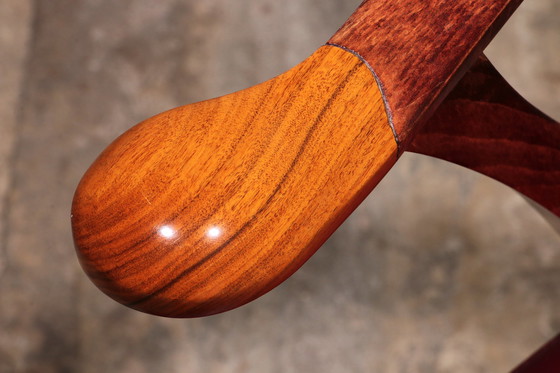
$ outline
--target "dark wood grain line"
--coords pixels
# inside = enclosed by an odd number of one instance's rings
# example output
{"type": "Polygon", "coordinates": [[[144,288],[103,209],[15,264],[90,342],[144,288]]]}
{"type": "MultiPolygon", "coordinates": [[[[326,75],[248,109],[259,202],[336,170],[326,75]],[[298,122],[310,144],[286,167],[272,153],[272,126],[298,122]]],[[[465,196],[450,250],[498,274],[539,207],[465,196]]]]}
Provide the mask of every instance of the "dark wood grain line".
{"type": "MultiPolygon", "coordinates": [[[[316,233],[317,240],[323,241],[334,233],[333,226],[338,226],[344,222],[355,208],[368,196],[373,188],[380,180],[372,177],[362,188],[353,200],[348,202],[351,207],[344,213],[335,217],[333,223],[326,226],[316,233]]],[[[249,302],[257,298],[281,283],[303,263],[309,258],[310,252],[301,252],[292,262],[285,266],[284,270],[278,274],[275,278],[271,278],[267,284],[260,291],[253,294],[245,300],[249,302]]],[[[263,263],[260,262],[248,268],[239,277],[244,280],[232,282],[224,292],[229,292],[236,293],[242,282],[250,282],[254,274],[263,263]]],[[[377,140],[374,131],[371,127],[363,127],[348,143],[353,144],[366,140],[374,142],[377,140]]],[[[276,253],[281,252],[282,248],[292,234],[293,233],[289,230],[284,233],[284,237],[278,241],[272,251],[276,253]]],[[[310,200],[320,198],[322,193],[328,186],[331,181],[329,179],[325,179],[323,184],[315,190],[314,194],[309,196],[310,200]]],[[[353,170],[353,172],[360,172],[360,177],[356,178],[356,185],[360,183],[363,179],[370,177],[366,168],[353,170]]],[[[346,156],[345,151],[340,151],[335,158],[334,165],[346,156]]],[[[195,313],[200,309],[208,307],[208,304],[194,307],[190,311],[195,313]]],[[[395,153],[392,164],[398,160],[397,153],[395,153]]],[[[200,285],[193,287],[197,289],[200,285]]]]}
{"type": "MultiPolygon", "coordinates": [[[[348,72],[344,81],[337,87],[329,98],[311,127],[299,148],[298,152],[290,165],[290,166],[266,201],[252,217],[246,222],[225,242],[210,253],[200,260],[184,269],[181,273],[170,281],[162,285],[155,291],[136,301],[126,304],[132,308],[145,302],[158,295],[163,293],[172,287],[183,278],[209,261],[221,251],[230,245],[236,238],[247,230],[269,206],[294,169],[317,127],[321,121],[326,111],[330,109],[331,105],[344,89],[349,81],[356,73],[361,65],[361,63],[356,63],[354,67],[348,72]]],[[[196,286],[190,289],[196,290],[196,286]]]]}
{"type": "MultiPolygon", "coordinates": [[[[91,277],[100,279],[125,268],[129,270],[141,262],[148,263],[162,259],[167,255],[158,247],[143,246],[145,244],[152,241],[158,233],[154,230],[147,235],[131,243],[126,242],[128,249],[123,249],[111,255],[104,254],[103,260],[108,261],[126,256],[128,260],[112,268],[97,272],[91,277]],[[134,253],[138,254],[134,257],[129,256],[134,253]],[[148,256],[152,256],[150,260],[146,260],[148,256]]],[[[263,99],[259,103],[256,110],[252,113],[251,120],[247,122],[245,129],[242,134],[233,142],[237,145],[229,153],[233,155],[236,148],[242,137],[253,124],[264,104],[276,87],[275,84],[269,84],[264,94],[263,99]]],[[[207,223],[210,219],[219,209],[221,205],[215,205],[198,226],[194,226],[187,231],[180,233],[183,240],[188,237],[207,223]]],[[[132,237],[131,233],[137,230],[136,225],[131,225],[128,230],[114,237],[112,240],[99,242],[95,244],[111,245],[123,237],[132,237]]],[[[289,109],[296,100],[296,95],[291,95],[286,103],[282,108],[278,119],[283,120],[286,116],[289,109]]],[[[200,193],[196,197],[166,220],[171,224],[197,199],[201,197],[200,193]]],[[[220,167],[216,168],[208,179],[208,182],[216,177],[219,171],[227,165],[224,162],[220,167]]],[[[248,170],[249,173],[257,162],[261,153],[265,151],[264,146],[261,152],[255,157],[251,159],[251,166],[248,170]]],[[[295,81],[295,88],[304,83],[305,79],[299,79],[295,81]]],[[[165,268],[165,272],[178,264],[172,262],[165,268]]],[[[173,201],[166,201],[160,204],[171,203],[173,201]]],[[[143,268],[138,268],[136,272],[141,271],[143,268]]],[[[144,218],[151,217],[147,213],[144,218]]],[[[202,188],[208,187],[206,183],[202,188]]],[[[167,121],[171,120],[168,115],[167,121]]]]}
{"type": "MultiPolygon", "coordinates": [[[[274,84],[269,84],[266,91],[263,96],[263,100],[259,102],[257,109],[252,114],[251,119],[247,123],[245,129],[239,137],[233,142],[236,146],[231,149],[229,153],[230,155],[234,154],[238,144],[246,134],[248,130],[254,122],[258,115],[259,110],[266,102],[266,100],[270,95],[274,88],[274,84]]],[[[121,235],[116,236],[109,240],[95,242],[95,244],[110,245],[116,243],[114,242],[125,237],[129,237],[130,233],[134,232],[138,228],[134,225],[127,225],[128,230],[123,230],[121,235]]],[[[133,250],[146,241],[152,239],[156,233],[152,231],[152,234],[132,243],[129,250],[133,250]]],[[[206,187],[210,181],[214,178],[225,165],[225,163],[214,170],[207,182],[202,188],[206,187]]],[[[184,205],[186,206],[173,214],[168,220],[170,223],[183,213],[188,205],[184,205]]],[[[200,226],[194,227],[188,232],[184,232],[187,236],[200,227],[200,226]]],[[[218,207],[216,206],[215,210],[209,213],[208,218],[213,215],[218,207]]],[[[167,114],[165,121],[169,122],[171,118],[169,118],[170,114],[167,114]]],[[[195,202],[197,198],[201,198],[198,194],[190,203],[195,202]]],[[[124,251],[114,255],[119,256],[127,252],[124,251]]],[[[254,165],[258,158],[252,159],[252,164],[254,165]]],[[[80,239],[88,239],[90,235],[86,235],[80,239]]],[[[111,255],[104,258],[107,259],[111,259],[111,255]]],[[[209,122],[213,118],[208,118],[209,122]]],[[[287,105],[291,105],[289,101],[287,105]]],[[[166,113],[161,114],[166,116],[166,113]]]]}
{"type": "MultiPolygon", "coordinates": [[[[297,101],[297,95],[292,94],[287,101],[281,108],[278,114],[273,117],[279,122],[284,121],[293,103],[297,101]]],[[[195,228],[181,233],[182,241],[186,241],[196,230],[202,227],[214,216],[221,206],[215,205],[213,210],[206,217],[204,222],[200,224],[195,228]]],[[[164,273],[172,272],[174,268],[186,268],[186,263],[190,260],[186,259],[185,261],[179,263],[171,262],[161,271],[164,273]]],[[[290,84],[291,88],[295,88],[294,91],[298,92],[300,87],[305,84],[306,79],[295,79],[295,84],[290,84]]],[[[251,167],[249,167],[247,173],[252,172],[265,147],[262,152],[256,153],[255,157],[251,159],[251,167]]],[[[276,85],[270,84],[262,100],[263,104],[269,97],[269,93],[275,88],[277,89],[276,85]]],[[[119,268],[125,268],[137,263],[137,261],[131,260],[119,266],[119,268]]],[[[207,261],[219,253],[221,248],[201,260],[207,261]]],[[[360,64],[358,62],[347,77],[346,83],[360,65],[360,64]]],[[[146,255],[137,255],[138,261],[142,261],[146,255]]],[[[325,111],[330,107],[325,105],[321,113],[321,117],[325,111]]],[[[137,246],[136,249],[141,253],[146,251],[137,246]]],[[[157,259],[165,258],[165,254],[162,253],[157,259]]],[[[192,201],[179,211],[183,212],[192,201]]],[[[154,247],[150,251],[158,251],[159,247],[154,247]]],[[[202,238],[194,244],[197,245],[201,244],[202,238]]],[[[113,272],[111,269],[103,273],[106,274],[113,272]]],[[[144,282],[140,283],[142,285],[149,281],[148,277],[144,282]]],[[[173,216],[177,218],[182,214],[178,213],[173,216]]],[[[335,99],[332,96],[328,105],[335,99]]],[[[232,242],[230,239],[224,246],[232,242]]],[[[252,123],[249,123],[246,128],[249,128],[252,123]]],[[[220,168],[226,167],[224,163],[220,168]]],[[[212,178],[214,177],[216,173],[212,173],[212,178]]],[[[186,275],[193,271],[187,271],[186,275]]],[[[341,86],[339,91],[345,87],[341,86]]],[[[174,221],[169,220],[171,224],[174,221]]],[[[152,240],[154,235],[151,235],[152,240]]],[[[176,243],[181,245],[181,242],[176,243]]]]}
{"type": "MultiPolygon", "coordinates": [[[[136,257],[141,260],[148,252],[141,250],[143,244],[153,239],[157,232],[153,231],[148,235],[130,244],[128,249],[123,250],[116,254],[104,256],[103,260],[110,260],[133,251],[142,252],[136,257]]],[[[270,84],[264,94],[263,99],[259,104],[241,135],[237,137],[229,154],[233,155],[241,139],[245,136],[248,130],[254,122],[258,115],[259,110],[265,103],[271,92],[274,88],[274,84],[270,84]]],[[[189,236],[204,225],[216,212],[221,207],[216,205],[213,210],[208,213],[205,219],[198,226],[194,226],[187,231],[181,233],[185,236],[189,236]]],[[[127,231],[123,231],[121,235],[107,241],[102,241],[98,244],[110,245],[123,237],[128,237],[131,233],[135,231],[136,227],[132,224],[127,231]]],[[[185,206],[166,219],[170,224],[186,211],[185,210],[190,205],[186,204],[185,206]]],[[[219,171],[225,167],[226,163],[223,163],[221,166],[216,168],[212,173],[206,184],[202,186],[202,189],[206,188],[211,180],[215,178],[219,171]]],[[[135,262],[132,260],[112,269],[101,272],[101,274],[107,274],[113,271],[126,266],[135,262]]],[[[257,163],[258,157],[254,157],[251,161],[251,166],[248,170],[252,170],[254,165],[257,163]]],[[[188,203],[192,203],[201,198],[200,193],[188,203]]],[[[286,106],[288,106],[296,99],[292,97],[288,102],[286,106]]],[[[158,248],[153,248],[152,251],[154,251],[158,248]]],[[[171,201],[165,201],[166,204],[171,201]]]]}

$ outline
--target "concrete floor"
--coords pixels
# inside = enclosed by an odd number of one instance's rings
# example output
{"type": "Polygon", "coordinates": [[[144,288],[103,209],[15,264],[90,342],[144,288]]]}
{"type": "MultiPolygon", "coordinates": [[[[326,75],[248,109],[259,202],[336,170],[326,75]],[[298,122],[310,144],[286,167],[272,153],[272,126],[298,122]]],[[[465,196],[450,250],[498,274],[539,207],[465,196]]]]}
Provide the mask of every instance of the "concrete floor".
{"type": "MultiPolygon", "coordinates": [[[[69,227],[69,210],[73,191],[81,175],[98,153],[116,136],[136,122],[168,108],[241,89],[274,76],[299,62],[325,41],[357,6],[360,0],[237,0],[88,1],[84,0],[2,0],[0,10],[0,372],[326,372],[506,372],[560,329],[560,238],[517,194],[496,182],[456,166],[417,155],[405,155],[374,192],[328,242],[296,275],[267,295],[249,305],[222,315],[192,320],[173,320],[154,317],[126,309],[101,294],[82,273],[74,254],[69,227]]],[[[487,52],[519,91],[552,116],[560,120],[560,0],[527,0],[487,52]]]]}

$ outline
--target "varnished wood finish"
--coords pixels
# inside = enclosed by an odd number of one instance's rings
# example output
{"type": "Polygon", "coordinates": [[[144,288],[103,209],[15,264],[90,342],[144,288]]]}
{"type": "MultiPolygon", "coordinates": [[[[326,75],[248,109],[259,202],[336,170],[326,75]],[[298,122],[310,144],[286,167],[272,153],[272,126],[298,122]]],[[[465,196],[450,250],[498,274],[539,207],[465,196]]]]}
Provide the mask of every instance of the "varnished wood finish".
{"type": "Polygon", "coordinates": [[[407,150],[440,158],[461,165],[489,176],[511,187],[535,201],[560,217],[560,124],[545,115],[521,97],[501,76],[486,58],[482,57],[463,78],[452,92],[418,133],[407,150]]]}
{"type": "MultiPolygon", "coordinates": [[[[514,170],[481,163],[469,165],[505,182],[557,213],[557,197],[545,197],[549,188],[557,188],[556,160],[557,126],[514,98],[504,110],[500,91],[471,105],[478,91],[458,88],[469,95],[462,101],[453,94],[412,146],[410,140],[432,112],[465,72],[476,56],[521,0],[396,1],[365,1],[329,43],[292,70],[268,82],[234,94],[168,111],[135,126],[106,149],[85,175],[75,195],[72,220],[75,243],[83,267],[99,288],[115,299],[144,312],[175,317],[188,317],[214,314],[242,305],[276,286],[302,265],[319,247],[386,173],[402,150],[413,150],[442,157],[451,154],[454,162],[461,163],[461,153],[445,148],[446,142],[433,140],[443,133],[459,144],[465,139],[455,128],[442,130],[440,124],[450,125],[449,115],[472,116],[464,125],[473,130],[467,141],[472,144],[489,135],[484,124],[502,122],[514,115],[528,115],[527,122],[510,128],[507,141],[500,141],[501,146],[513,140],[525,143],[515,145],[514,170]],[[524,138],[529,122],[546,136],[531,134],[524,138]],[[536,151],[528,166],[522,153],[536,151]],[[553,162],[544,167],[539,157],[547,157],[553,162]],[[539,181],[532,184],[526,181],[535,175],[539,181]]],[[[478,72],[474,69],[462,83],[469,85],[478,72]]],[[[475,152],[494,154],[492,148],[473,148],[475,152]]]]}
{"type": "Polygon", "coordinates": [[[360,55],[373,69],[384,88],[387,104],[396,133],[403,150],[411,139],[419,121],[427,119],[445,96],[476,59],[483,49],[519,4],[523,0],[432,0],[428,1],[410,0],[388,1],[366,0],[331,39],[330,43],[342,46],[360,55]]]}
{"type": "Polygon", "coordinates": [[[273,80],[231,95],[174,109],[139,124],[120,137],[104,151],[84,176],[74,197],[72,221],[75,243],[82,266],[98,287],[118,301],[144,312],[173,317],[189,317],[213,314],[242,305],[278,285],[304,263],[368,194],[396,160],[396,144],[385,113],[382,98],[373,75],[360,59],[338,47],[324,46],[300,65],[273,80]]]}

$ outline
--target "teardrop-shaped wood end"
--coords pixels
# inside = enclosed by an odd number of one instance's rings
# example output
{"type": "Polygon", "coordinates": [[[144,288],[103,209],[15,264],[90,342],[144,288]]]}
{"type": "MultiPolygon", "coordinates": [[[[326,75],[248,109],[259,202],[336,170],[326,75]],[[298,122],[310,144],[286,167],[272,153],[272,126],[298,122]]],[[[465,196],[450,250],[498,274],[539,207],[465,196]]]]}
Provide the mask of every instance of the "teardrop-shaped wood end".
{"type": "Polygon", "coordinates": [[[174,109],[142,122],[122,135],[103,152],[83,177],[75,195],[72,210],[72,222],[75,244],[82,267],[99,288],[117,301],[143,312],[172,317],[193,317],[219,313],[247,303],[281,283],[304,263],[368,194],[397,159],[396,144],[385,113],[382,98],[372,73],[357,57],[337,47],[325,46],[295,68],[267,82],[227,96],[174,109]]]}

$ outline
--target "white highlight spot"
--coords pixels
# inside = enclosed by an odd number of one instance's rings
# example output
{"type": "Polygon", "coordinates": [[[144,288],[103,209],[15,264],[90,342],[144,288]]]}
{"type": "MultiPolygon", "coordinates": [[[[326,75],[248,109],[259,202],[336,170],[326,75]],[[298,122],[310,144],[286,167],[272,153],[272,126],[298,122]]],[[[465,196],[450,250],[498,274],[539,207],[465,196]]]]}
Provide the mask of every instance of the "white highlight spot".
{"type": "Polygon", "coordinates": [[[214,239],[219,237],[222,233],[222,230],[218,227],[214,226],[210,228],[209,228],[207,232],[207,236],[210,238],[214,239]]]}
{"type": "Polygon", "coordinates": [[[177,232],[171,227],[167,225],[160,227],[158,231],[159,235],[167,239],[173,238],[176,234],[177,232]]]}

